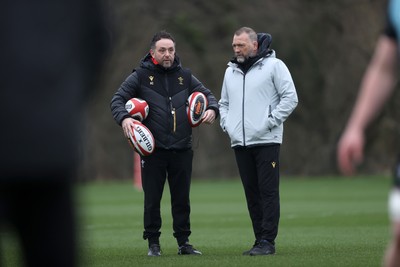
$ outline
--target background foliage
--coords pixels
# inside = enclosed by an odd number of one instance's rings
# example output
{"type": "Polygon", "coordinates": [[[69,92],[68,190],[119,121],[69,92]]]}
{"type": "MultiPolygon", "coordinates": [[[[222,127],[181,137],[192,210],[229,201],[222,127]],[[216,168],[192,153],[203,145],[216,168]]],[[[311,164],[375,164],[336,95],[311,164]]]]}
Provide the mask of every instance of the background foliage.
{"type": "MultiPolygon", "coordinates": [[[[273,37],[272,48],[276,50],[278,58],[282,59],[290,69],[299,95],[299,106],[285,124],[284,143],[282,147],[281,159],[282,173],[293,175],[337,174],[335,154],[336,143],[348,117],[357,94],[359,83],[374,48],[375,42],[384,25],[385,1],[373,0],[351,0],[324,1],[310,0],[254,1],[246,2],[235,0],[203,1],[198,0],[178,1],[161,1],[151,0],[145,1],[109,0],[108,6],[111,16],[110,31],[112,35],[113,50],[109,57],[96,94],[93,98],[88,110],[87,137],[81,176],[85,179],[123,179],[132,177],[132,152],[119,127],[113,120],[109,108],[110,99],[119,86],[149,49],[149,42],[155,32],[164,29],[170,31],[177,39],[177,51],[184,66],[188,67],[219,99],[224,70],[228,61],[232,56],[231,42],[234,31],[242,26],[249,26],[260,32],[270,32],[273,37]]],[[[194,130],[195,157],[194,177],[233,177],[238,175],[228,138],[221,130],[218,122],[213,125],[204,125],[194,130]]],[[[367,173],[387,173],[392,166],[394,157],[398,151],[399,120],[399,99],[395,95],[382,114],[376,120],[368,133],[368,143],[366,159],[359,171],[367,173]]]]}

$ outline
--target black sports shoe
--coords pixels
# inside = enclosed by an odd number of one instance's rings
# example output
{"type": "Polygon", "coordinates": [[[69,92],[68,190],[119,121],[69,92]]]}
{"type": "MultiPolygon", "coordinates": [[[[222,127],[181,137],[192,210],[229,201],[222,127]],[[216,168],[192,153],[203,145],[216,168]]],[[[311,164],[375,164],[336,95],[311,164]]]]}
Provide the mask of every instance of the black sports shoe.
{"type": "Polygon", "coordinates": [[[202,253],[196,249],[191,245],[188,243],[183,244],[185,245],[179,246],[178,253],[180,255],[202,255],[202,253]]]}
{"type": "Polygon", "coordinates": [[[251,249],[249,254],[250,256],[267,255],[271,255],[275,254],[275,246],[271,243],[266,240],[260,240],[259,244],[258,244],[254,247],[251,249]]]}
{"type": "Polygon", "coordinates": [[[158,244],[152,244],[149,246],[148,255],[149,256],[161,256],[161,252],[160,245],[158,244]]]}
{"type": "Polygon", "coordinates": [[[243,252],[242,255],[250,255],[250,254],[255,247],[259,244],[259,241],[256,240],[252,248],[249,250],[243,252]]]}

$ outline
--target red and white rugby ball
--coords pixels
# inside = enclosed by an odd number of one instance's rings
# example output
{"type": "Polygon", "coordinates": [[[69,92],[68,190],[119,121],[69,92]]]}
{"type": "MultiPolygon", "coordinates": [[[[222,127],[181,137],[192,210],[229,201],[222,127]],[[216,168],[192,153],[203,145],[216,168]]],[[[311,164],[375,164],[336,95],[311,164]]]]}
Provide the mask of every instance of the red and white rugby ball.
{"type": "Polygon", "coordinates": [[[125,107],[125,108],[132,117],[137,120],[142,121],[147,118],[149,111],[149,107],[146,101],[139,98],[132,98],[126,102],[125,107]]]}
{"type": "Polygon", "coordinates": [[[206,96],[203,93],[199,92],[193,92],[188,98],[188,103],[186,109],[189,123],[192,127],[196,127],[200,125],[202,121],[204,113],[205,113],[208,103],[206,96]]]}
{"type": "Polygon", "coordinates": [[[147,156],[153,153],[153,152],[155,148],[155,141],[153,136],[149,129],[146,126],[139,122],[134,122],[133,133],[133,135],[129,134],[129,139],[128,137],[129,142],[136,152],[140,154],[142,156],[147,156]]]}

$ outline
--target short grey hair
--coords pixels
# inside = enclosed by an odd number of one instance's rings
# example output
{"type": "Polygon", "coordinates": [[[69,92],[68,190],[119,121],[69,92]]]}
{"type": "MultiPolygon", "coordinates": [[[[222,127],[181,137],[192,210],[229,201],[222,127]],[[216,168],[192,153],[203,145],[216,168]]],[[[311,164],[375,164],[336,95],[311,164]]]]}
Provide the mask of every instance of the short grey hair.
{"type": "Polygon", "coordinates": [[[257,41],[257,34],[252,28],[248,27],[242,27],[236,31],[235,34],[237,36],[242,34],[243,33],[249,34],[248,35],[251,41],[257,41]]]}

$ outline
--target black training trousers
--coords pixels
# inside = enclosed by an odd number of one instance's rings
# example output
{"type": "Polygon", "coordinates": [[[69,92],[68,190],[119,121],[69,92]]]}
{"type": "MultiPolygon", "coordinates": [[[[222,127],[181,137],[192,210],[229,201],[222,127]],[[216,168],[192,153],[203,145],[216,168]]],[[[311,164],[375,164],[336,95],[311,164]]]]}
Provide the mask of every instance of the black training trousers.
{"type": "Polygon", "coordinates": [[[248,208],[252,223],[254,234],[257,241],[264,239],[274,244],[278,231],[278,227],[280,215],[279,184],[279,160],[280,144],[272,144],[274,145],[250,147],[240,147],[234,149],[238,167],[245,193],[248,208]]]}
{"type": "Polygon", "coordinates": [[[160,204],[166,179],[168,180],[171,198],[171,206],[173,221],[173,226],[174,236],[177,240],[178,244],[180,245],[187,241],[190,234],[190,202],[189,198],[192,168],[193,150],[175,151],[156,149],[150,156],[141,157],[142,183],[144,194],[144,229],[143,238],[148,240],[150,244],[159,242],[160,231],[162,223],[160,208],[160,204]]]}

